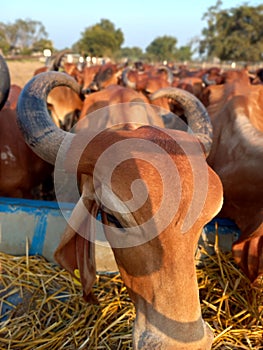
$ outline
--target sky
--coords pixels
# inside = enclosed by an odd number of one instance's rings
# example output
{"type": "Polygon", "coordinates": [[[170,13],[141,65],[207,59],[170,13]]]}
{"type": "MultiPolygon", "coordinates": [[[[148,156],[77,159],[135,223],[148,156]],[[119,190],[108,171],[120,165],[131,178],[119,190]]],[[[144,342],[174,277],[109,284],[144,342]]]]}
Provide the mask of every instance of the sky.
{"type": "MultiPolygon", "coordinates": [[[[59,50],[70,47],[81,38],[81,34],[89,27],[100,22],[103,19],[108,19],[113,23],[116,29],[121,29],[124,35],[125,40],[122,47],[140,47],[143,51],[152,41],[158,37],[166,35],[171,36],[177,39],[177,48],[186,45],[194,38],[201,36],[202,29],[206,27],[206,21],[202,20],[204,13],[212,6],[216,5],[216,0],[158,0],[125,0],[63,0],[45,0],[40,2],[36,0],[4,0],[1,5],[0,18],[0,22],[7,24],[12,24],[18,19],[39,21],[43,24],[48,35],[48,39],[52,40],[54,47],[59,50]]],[[[250,6],[258,6],[263,0],[222,0],[222,9],[230,9],[246,4],[250,6]]]]}

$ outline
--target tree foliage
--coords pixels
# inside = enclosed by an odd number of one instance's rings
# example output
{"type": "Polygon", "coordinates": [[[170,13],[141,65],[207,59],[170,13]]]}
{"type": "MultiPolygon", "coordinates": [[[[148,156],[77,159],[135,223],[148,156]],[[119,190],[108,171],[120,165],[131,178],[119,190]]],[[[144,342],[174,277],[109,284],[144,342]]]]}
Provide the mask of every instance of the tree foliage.
{"type": "Polygon", "coordinates": [[[176,60],[179,61],[186,61],[191,60],[192,54],[191,46],[183,46],[178,49],[177,48],[176,55],[176,60]]]}
{"type": "Polygon", "coordinates": [[[34,44],[32,46],[32,51],[35,52],[41,52],[45,49],[50,49],[52,51],[54,50],[52,41],[47,39],[41,39],[39,40],[34,42],[34,44]]]}
{"type": "Polygon", "coordinates": [[[149,46],[146,47],[146,53],[151,56],[155,58],[158,61],[162,61],[166,60],[167,61],[174,60],[176,56],[176,49],[177,39],[171,36],[165,36],[167,35],[160,37],[158,37],[151,42],[149,46]]]}
{"type": "Polygon", "coordinates": [[[18,19],[13,23],[4,24],[6,23],[0,23],[0,47],[4,53],[18,53],[16,52],[23,53],[24,51],[31,52],[35,44],[40,41],[47,38],[48,36],[44,26],[41,22],[29,19],[25,20],[21,19],[18,19]]]}
{"type": "Polygon", "coordinates": [[[217,57],[223,60],[252,61],[257,61],[262,60],[263,46],[263,5],[252,7],[245,4],[239,7],[226,10],[221,10],[222,1],[218,0],[215,6],[210,7],[204,15],[203,19],[207,19],[207,27],[202,30],[203,39],[200,41],[199,52],[201,54],[205,54],[209,57],[217,57]]]}
{"type": "Polygon", "coordinates": [[[74,46],[78,51],[87,55],[94,56],[107,56],[112,57],[113,53],[119,50],[121,46],[124,41],[124,37],[121,29],[115,29],[114,24],[110,21],[106,19],[101,19],[100,23],[98,23],[92,26],[87,28],[82,34],[81,38],[74,46]]]}
{"type": "Polygon", "coordinates": [[[123,47],[125,48],[121,48],[118,52],[115,57],[118,59],[124,59],[134,61],[142,60],[144,58],[144,54],[142,49],[139,47],[123,47]]]}

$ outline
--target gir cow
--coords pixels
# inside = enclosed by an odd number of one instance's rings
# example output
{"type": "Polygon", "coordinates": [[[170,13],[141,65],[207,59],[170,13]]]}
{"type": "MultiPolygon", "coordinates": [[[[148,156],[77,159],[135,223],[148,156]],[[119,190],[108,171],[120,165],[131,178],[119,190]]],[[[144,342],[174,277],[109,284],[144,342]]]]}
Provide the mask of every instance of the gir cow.
{"type": "Polygon", "coordinates": [[[263,85],[251,85],[246,68],[241,70],[229,70],[224,73],[224,84],[207,87],[206,98],[207,109],[212,121],[214,133],[212,149],[207,160],[209,164],[216,172],[222,181],[224,192],[224,204],[220,216],[227,217],[235,221],[241,232],[241,236],[232,246],[233,255],[236,261],[251,281],[253,287],[263,289],[263,85]]]}
{"type": "Polygon", "coordinates": [[[25,142],[25,140],[17,124],[16,107],[19,95],[22,89],[18,86],[10,83],[10,77],[8,67],[3,57],[0,55],[0,196],[24,198],[34,198],[39,196],[39,186],[50,182],[52,187],[52,178],[53,166],[37,156],[25,142]]]}
{"type": "Polygon", "coordinates": [[[113,84],[101,90],[85,96],[85,99],[83,103],[83,107],[79,116],[79,120],[81,120],[98,109],[103,109],[100,114],[100,118],[87,118],[85,124],[86,126],[98,128],[99,126],[108,127],[114,124],[119,124],[119,115],[120,112],[122,114],[121,123],[129,123],[131,110],[133,114],[132,124],[130,124],[130,128],[133,128],[139,124],[151,124],[156,126],[165,127],[162,119],[154,110],[150,105],[148,100],[142,93],[138,92],[131,88],[121,86],[117,84],[113,84]],[[112,112],[104,107],[113,105],[118,105],[119,107],[119,113],[112,112]],[[143,104],[143,109],[148,108],[148,113],[144,113],[142,114],[135,111],[139,108],[139,110],[143,104]],[[128,110],[126,103],[130,104],[128,110]],[[143,116],[147,116],[147,119],[141,118],[143,116]]]}
{"type": "MultiPolygon", "coordinates": [[[[136,309],[136,317],[133,334],[133,346],[135,350],[150,349],[210,350],[214,335],[202,319],[195,267],[195,253],[198,240],[203,227],[207,223],[218,213],[222,205],[222,187],[218,175],[207,165],[205,153],[209,153],[211,142],[211,125],[205,108],[194,96],[182,90],[174,88],[168,91],[172,97],[182,104],[194,134],[163,128],[148,124],[132,129],[126,128],[127,124],[120,125],[119,128],[109,128],[97,131],[83,128],[75,134],[64,131],[55,126],[47,113],[46,100],[49,90],[58,85],[65,85],[77,91],[78,87],[75,80],[60,73],[51,72],[32,78],[21,92],[17,109],[19,125],[29,146],[42,158],[54,165],[58,153],[65,154],[65,171],[74,172],[85,180],[80,190],[81,196],[73,212],[61,241],[55,252],[56,261],[74,276],[77,269],[85,301],[93,300],[92,288],[96,275],[94,249],[95,219],[100,211],[106,238],[111,246],[121,275],[136,309]]],[[[136,113],[147,113],[148,108],[130,111],[136,113]]]]}

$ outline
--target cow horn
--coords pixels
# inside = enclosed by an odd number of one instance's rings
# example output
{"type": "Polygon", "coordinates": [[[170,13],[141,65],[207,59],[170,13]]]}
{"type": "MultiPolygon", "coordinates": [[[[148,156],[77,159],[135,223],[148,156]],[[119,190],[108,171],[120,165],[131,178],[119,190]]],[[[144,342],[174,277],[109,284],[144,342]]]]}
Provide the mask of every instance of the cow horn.
{"type": "Polygon", "coordinates": [[[74,136],[73,134],[63,131],[54,124],[47,110],[47,96],[52,89],[58,86],[67,86],[80,95],[80,87],[74,78],[70,77],[68,74],[60,72],[44,72],[33,77],[25,86],[20,94],[17,106],[17,112],[18,124],[24,136],[26,142],[29,146],[37,155],[51,164],[55,164],[57,153],[62,142],[66,135],[70,135],[74,136]]]}
{"type": "Polygon", "coordinates": [[[212,141],[212,125],[208,114],[206,109],[199,99],[192,94],[185,90],[173,87],[169,87],[167,88],[163,88],[158,90],[154,93],[150,95],[150,99],[153,100],[164,97],[173,99],[181,105],[184,110],[184,113],[187,119],[188,125],[191,129],[195,135],[203,145],[205,150],[206,155],[207,157],[211,149],[212,141]]]}
{"type": "Polygon", "coordinates": [[[10,77],[9,70],[4,58],[0,55],[0,98],[0,110],[2,109],[6,102],[9,94],[10,86],[10,77]]]}
{"type": "Polygon", "coordinates": [[[64,50],[62,51],[58,53],[57,53],[52,64],[49,69],[51,71],[58,71],[61,65],[62,60],[64,56],[68,53],[70,53],[70,50],[64,50]]]}
{"type": "Polygon", "coordinates": [[[210,80],[208,79],[209,75],[208,73],[207,73],[203,75],[202,78],[203,83],[207,86],[214,85],[216,85],[216,81],[214,80],[210,80]]]}
{"type": "Polygon", "coordinates": [[[159,67],[158,70],[159,71],[166,71],[167,73],[167,82],[170,84],[172,84],[174,79],[174,76],[172,70],[168,67],[164,65],[163,65],[159,67]]]}
{"type": "Polygon", "coordinates": [[[136,89],[136,82],[134,82],[130,81],[128,77],[128,73],[130,72],[130,68],[127,68],[123,70],[121,78],[122,78],[122,83],[123,81],[124,86],[134,89],[136,89]]]}

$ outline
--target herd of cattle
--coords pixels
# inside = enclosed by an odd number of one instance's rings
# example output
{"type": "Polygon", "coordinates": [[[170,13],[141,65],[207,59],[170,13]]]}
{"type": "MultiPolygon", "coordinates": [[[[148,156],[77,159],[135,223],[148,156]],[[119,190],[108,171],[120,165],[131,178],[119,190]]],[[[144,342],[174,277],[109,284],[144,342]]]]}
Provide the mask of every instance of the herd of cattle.
{"type": "MultiPolygon", "coordinates": [[[[63,55],[59,55],[50,69],[44,68],[32,73],[32,78],[23,88],[11,84],[6,62],[0,56],[0,119],[1,129],[0,149],[1,155],[0,196],[33,198],[32,190],[41,185],[50,184],[58,151],[65,138],[69,139],[67,170],[71,171],[76,165],[79,178],[80,201],[92,216],[86,216],[78,203],[67,228],[55,255],[57,261],[75,277],[75,271],[79,270],[85,300],[94,301],[91,290],[95,279],[96,270],[94,252],[94,224],[92,220],[100,211],[106,235],[114,253],[116,261],[131,298],[136,308],[133,338],[134,349],[210,349],[213,339],[211,331],[202,320],[195,271],[195,253],[198,240],[204,225],[217,215],[234,220],[241,231],[241,237],[233,244],[232,251],[235,260],[251,282],[251,288],[263,289],[263,93],[262,70],[252,74],[246,68],[221,71],[217,66],[209,69],[189,70],[184,67],[176,71],[167,66],[138,63],[132,66],[110,63],[79,68],[72,63],[63,62],[63,55]],[[107,149],[118,143],[137,139],[150,142],[167,154],[178,171],[176,177],[169,173],[165,181],[169,195],[163,212],[158,216],[158,210],[162,203],[163,181],[153,165],[143,160],[149,150],[140,148],[129,149],[130,158],[118,166],[112,174],[111,186],[114,196],[106,189],[107,167],[102,168],[96,175],[96,189],[93,180],[94,170],[97,162],[107,149]],[[129,206],[133,181],[139,178],[147,184],[148,198],[139,209],[134,210],[129,206]],[[80,120],[101,110],[101,120],[92,118],[84,123],[86,129],[100,129],[80,154],[86,135],[79,130],[80,120]],[[162,228],[155,236],[148,232],[155,228],[143,224],[157,214],[155,225],[162,228]],[[195,196],[203,198],[197,215],[191,212],[191,203],[195,196]],[[106,208],[97,195],[98,187],[105,195],[112,208],[106,208]],[[140,227],[140,234],[145,238],[141,244],[136,244],[134,237],[139,237],[136,227],[140,227]],[[117,105],[128,106],[129,110],[121,109],[111,114],[111,107],[117,105]],[[169,223],[162,226],[162,220],[172,212],[169,223]],[[194,217],[189,225],[184,225],[189,213],[194,217]],[[184,120],[183,127],[178,127],[178,120],[184,120]],[[189,152],[194,154],[195,160],[189,160],[189,152]],[[180,202],[175,198],[180,192],[180,202]],[[72,159],[79,159],[77,166],[72,159]],[[175,202],[178,210],[172,209],[175,202]]],[[[158,169],[167,169],[167,160],[158,153],[149,155],[158,169]]]]}

